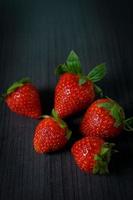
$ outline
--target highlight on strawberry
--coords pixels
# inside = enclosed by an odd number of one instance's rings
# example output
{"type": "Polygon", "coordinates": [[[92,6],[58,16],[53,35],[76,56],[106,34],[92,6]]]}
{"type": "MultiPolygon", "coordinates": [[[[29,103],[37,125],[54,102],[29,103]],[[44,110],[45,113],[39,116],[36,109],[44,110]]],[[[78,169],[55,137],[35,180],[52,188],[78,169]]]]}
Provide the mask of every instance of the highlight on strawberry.
{"type": "Polygon", "coordinates": [[[133,117],[126,119],[125,118],[125,114],[123,108],[115,101],[108,97],[106,98],[99,99],[92,103],[90,107],[87,110],[85,114],[81,123],[81,131],[84,136],[92,136],[104,138],[110,138],[115,137],[120,134],[122,130],[131,131],[133,131],[133,117]]]}
{"type": "Polygon", "coordinates": [[[35,119],[40,117],[42,113],[40,98],[39,92],[35,86],[31,83],[29,78],[24,78],[14,83],[9,87],[5,93],[1,95],[1,100],[6,102],[7,105],[10,110],[18,114],[33,118],[35,118],[35,119]]]}
{"type": "Polygon", "coordinates": [[[71,51],[65,63],[58,66],[56,70],[56,74],[61,76],[56,86],[55,91],[54,108],[61,118],[64,118],[74,114],[86,108],[89,104],[93,102],[97,93],[101,94],[102,96],[102,90],[95,83],[99,81],[105,76],[106,72],[106,67],[104,63],[101,64],[95,67],[90,71],[88,75],[84,75],[82,72],[81,65],[78,55],[73,51],[71,51]]]}
{"type": "Polygon", "coordinates": [[[112,148],[113,148],[115,144],[113,143],[108,143],[103,140],[103,139],[95,137],[86,137],[84,138],[83,138],[74,143],[74,144],[71,149],[71,152],[76,163],[81,170],[88,173],[99,174],[104,174],[109,173],[109,171],[108,166],[111,159],[111,154],[113,150],[112,148]]]}
{"type": "Polygon", "coordinates": [[[35,130],[34,138],[33,140],[33,144],[34,148],[37,153],[46,153],[56,151],[62,149],[67,143],[70,138],[72,133],[71,130],[69,130],[67,125],[58,115],[54,109],[52,111],[52,115],[50,116],[42,116],[43,119],[40,121],[35,130]]]}

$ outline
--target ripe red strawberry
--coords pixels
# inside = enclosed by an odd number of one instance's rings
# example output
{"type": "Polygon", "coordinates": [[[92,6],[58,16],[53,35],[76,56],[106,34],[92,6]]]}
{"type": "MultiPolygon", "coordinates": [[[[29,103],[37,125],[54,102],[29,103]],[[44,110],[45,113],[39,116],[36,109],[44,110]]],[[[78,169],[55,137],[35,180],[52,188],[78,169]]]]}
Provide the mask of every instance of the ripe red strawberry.
{"type": "Polygon", "coordinates": [[[76,113],[87,107],[94,99],[96,94],[95,90],[97,90],[101,92],[100,88],[94,84],[96,82],[100,80],[104,77],[106,69],[104,64],[99,65],[92,70],[87,76],[84,76],[81,72],[81,65],[78,57],[72,50],[69,55],[65,64],[59,66],[56,71],[58,74],[62,74],[56,87],[55,91],[55,95],[54,108],[61,118],[64,118],[76,113]]]}
{"type": "Polygon", "coordinates": [[[111,151],[114,144],[110,143],[105,143],[103,139],[98,138],[94,137],[85,137],[75,143],[72,147],[71,152],[76,162],[80,169],[86,172],[88,172],[96,174],[104,174],[109,172],[108,167],[109,162],[111,157],[111,151]]]}
{"type": "Polygon", "coordinates": [[[39,118],[42,113],[41,112],[41,105],[40,100],[39,93],[35,86],[32,85],[29,81],[29,79],[25,78],[19,81],[14,83],[7,91],[4,95],[3,95],[8,106],[10,110],[18,114],[33,118],[39,118]]]}
{"type": "Polygon", "coordinates": [[[53,109],[52,114],[54,116],[44,116],[45,118],[38,124],[36,128],[34,137],[33,142],[34,148],[37,153],[45,153],[54,151],[59,150],[65,146],[71,135],[71,131],[68,129],[67,125],[64,121],[60,119],[56,112],[53,109]]]}
{"type": "Polygon", "coordinates": [[[131,123],[133,122],[133,118],[128,118],[130,119],[125,120],[125,116],[123,108],[115,101],[109,98],[105,98],[97,100],[96,100],[88,109],[85,114],[81,123],[81,131],[84,136],[92,136],[104,138],[109,138],[117,136],[122,130],[124,128],[128,130],[129,131],[133,130],[131,123]]]}

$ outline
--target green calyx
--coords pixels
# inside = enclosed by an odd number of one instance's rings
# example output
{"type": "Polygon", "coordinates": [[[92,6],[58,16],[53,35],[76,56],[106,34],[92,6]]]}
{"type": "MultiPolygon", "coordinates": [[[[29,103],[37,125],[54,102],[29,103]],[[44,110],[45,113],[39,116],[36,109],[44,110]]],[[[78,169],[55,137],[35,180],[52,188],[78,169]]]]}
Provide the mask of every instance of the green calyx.
{"type": "Polygon", "coordinates": [[[52,109],[52,113],[51,113],[53,118],[54,118],[55,121],[59,123],[60,127],[64,129],[65,127],[66,131],[66,136],[67,140],[69,140],[71,136],[72,132],[73,131],[69,130],[67,125],[66,122],[63,121],[59,116],[55,110],[56,109],[52,109]]]}
{"type": "Polygon", "coordinates": [[[22,79],[18,81],[13,83],[2,96],[3,96],[4,99],[7,95],[8,95],[15,91],[17,88],[21,87],[26,83],[27,83],[31,82],[29,78],[25,77],[26,78],[22,78],[22,79]]]}
{"type": "Polygon", "coordinates": [[[104,143],[102,146],[101,150],[99,154],[95,155],[94,160],[96,161],[95,164],[94,168],[93,169],[93,174],[105,174],[109,173],[108,165],[110,161],[111,157],[112,149],[115,145],[114,143],[104,143]]]}
{"type": "Polygon", "coordinates": [[[13,92],[18,88],[21,87],[26,83],[30,82],[30,79],[26,77],[24,78],[23,78],[20,80],[14,83],[8,88],[6,94],[7,92],[7,96],[8,95],[13,92]]]}
{"type": "Polygon", "coordinates": [[[99,80],[103,79],[104,75],[105,77],[106,71],[106,67],[105,63],[101,63],[103,64],[98,65],[92,69],[88,75],[87,74],[87,79],[90,80],[95,83],[96,82],[101,81],[99,80]]]}
{"type": "Polygon", "coordinates": [[[115,127],[117,128],[124,123],[124,121],[125,117],[123,108],[116,102],[113,100],[109,98],[108,97],[109,101],[107,102],[105,102],[98,105],[100,107],[102,107],[109,111],[110,114],[115,120],[114,128],[115,127]]]}
{"type": "Polygon", "coordinates": [[[13,92],[18,88],[21,87],[26,83],[30,82],[30,79],[28,78],[25,78],[21,79],[21,80],[14,83],[2,94],[0,96],[0,106],[2,102],[3,102],[7,95],[11,94],[13,92]]]}
{"type": "Polygon", "coordinates": [[[124,121],[124,130],[129,131],[127,132],[133,131],[133,117],[131,117],[127,119],[124,121]]]}
{"type": "Polygon", "coordinates": [[[59,75],[63,74],[64,73],[73,73],[79,75],[80,79],[79,77],[79,85],[83,85],[86,82],[90,80],[91,81],[94,83],[99,81],[105,76],[106,72],[106,67],[105,63],[103,63],[95,67],[91,70],[87,76],[85,76],[82,74],[81,63],[79,58],[77,54],[72,50],[69,55],[65,63],[58,66],[56,70],[56,74],[59,75]]]}
{"type": "Polygon", "coordinates": [[[72,50],[69,54],[67,58],[65,63],[60,65],[56,68],[56,71],[55,71],[57,75],[59,75],[67,72],[77,74],[81,74],[81,65],[78,55],[72,50]]]}
{"type": "MultiPolygon", "coordinates": [[[[82,74],[80,75],[79,84],[80,85],[81,85],[90,80],[91,81],[94,83],[95,83],[101,80],[105,76],[106,72],[106,66],[103,62],[103,64],[101,64],[95,67],[91,70],[87,76],[83,76],[82,74]]],[[[96,85],[95,84],[96,91],[100,92],[99,91],[99,87],[96,85]]],[[[101,90],[100,93],[102,90],[100,89],[101,90]]]]}

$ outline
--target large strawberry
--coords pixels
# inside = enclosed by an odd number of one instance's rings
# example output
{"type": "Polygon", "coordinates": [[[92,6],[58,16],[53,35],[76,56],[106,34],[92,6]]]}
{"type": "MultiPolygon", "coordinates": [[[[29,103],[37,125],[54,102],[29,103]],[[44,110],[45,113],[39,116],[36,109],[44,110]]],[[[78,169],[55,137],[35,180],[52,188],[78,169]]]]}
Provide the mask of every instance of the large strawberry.
{"type": "Polygon", "coordinates": [[[123,108],[115,101],[109,98],[104,98],[102,99],[96,100],[96,101],[92,103],[92,104],[88,109],[85,114],[81,123],[81,131],[84,136],[94,136],[104,138],[109,138],[117,136],[122,130],[123,128],[128,131],[132,131],[133,129],[133,118],[128,118],[130,119],[125,120],[125,116],[123,108]]]}
{"type": "Polygon", "coordinates": [[[65,146],[71,135],[71,131],[69,130],[67,125],[57,114],[53,108],[52,115],[53,116],[44,116],[44,119],[40,121],[35,130],[35,133],[33,141],[34,148],[37,153],[44,153],[51,152],[62,149],[65,146]]]}
{"type": "Polygon", "coordinates": [[[65,63],[61,65],[59,65],[56,71],[57,74],[61,75],[56,87],[55,92],[54,108],[61,118],[64,118],[76,113],[81,110],[86,108],[94,99],[97,91],[101,92],[100,88],[99,87],[95,85],[95,83],[103,78],[106,72],[105,64],[101,64],[96,67],[86,76],[83,75],[81,69],[81,65],[78,57],[75,53],[74,51],[71,51],[65,63]]]}
{"type": "Polygon", "coordinates": [[[72,147],[71,152],[76,162],[80,169],[86,172],[88,172],[96,174],[104,174],[109,172],[108,167],[109,162],[111,157],[111,151],[114,144],[104,142],[104,140],[99,138],[93,137],[85,137],[75,143],[72,147]]]}
{"type": "Polygon", "coordinates": [[[41,110],[41,106],[39,93],[36,87],[32,85],[29,81],[29,78],[24,78],[12,84],[4,94],[2,95],[10,110],[18,114],[26,116],[33,118],[39,118],[42,113],[41,110]]]}

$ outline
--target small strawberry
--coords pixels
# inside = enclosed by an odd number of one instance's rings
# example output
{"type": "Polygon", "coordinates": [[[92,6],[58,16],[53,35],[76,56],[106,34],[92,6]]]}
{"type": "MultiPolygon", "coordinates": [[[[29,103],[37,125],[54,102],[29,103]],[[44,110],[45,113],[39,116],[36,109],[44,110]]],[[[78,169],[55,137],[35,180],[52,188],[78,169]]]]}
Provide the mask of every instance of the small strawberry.
{"type": "Polygon", "coordinates": [[[11,87],[9,87],[7,91],[2,95],[10,110],[18,114],[33,118],[39,118],[42,113],[41,112],[41,105],[40,100],[39,93],[35,86],[34,86],[30,83],[28,78],[23,78],[23,79],[12,84],[11,87]]]}
{"type": "Polygon", "coordinates": [[[130,119],[125,120],[125,116],[123,108],[115,101],[109,98],[102,98],[104,99],[95,100],[97,101],[93,102],[86,112],[81,123],[81,131],[84,136],[92,136],[104,138],[109,138],[117,136],[121,132],[123,128],[128,131],[132,131],[133,129],[133,118],[128,118],[130,119]]]}
{"type": "Polygon", "coordinates": [[[51,152],[62,149],[64,147],[71,136],[71,132],[68,128],[66,123],[61,119],[59,117],[53,108],[52,112],[52,116],[44,116],[44,118],[37,126],[35,130],[35,133],[33,141],[34,148],[37,153],[44,153],[51,152]]]}
{"type": "Polygon", "coordinates": [[[105,64],[103,64],[99,65],[92,70],[87,76],[84,76],[81,71],[81,65],[78,56],[73,52],[75,51],[71,51],[67,59],[66,63],[61,65],[57,68],[56,73],[60,75],[61,74],[59,81],[56,86],[55,93],[54,108],[61,118],[64,118],[76,113],[87,107],[94,99],[96,95],[96,91],[101,92],[101,89],[97,86],[94,83],[102,79],[104,76],[106,72],[105,64]]]}
{"type": "Polygon", "coordinates": [[[115,144],[103,142],[105,141],[104,140],[99,138],[93,137],[85,137],[75,143],[72,147],[71,152],[76,162],[80,169],[86,172],[94,173],[95,174],[104,174],[109,172],[108,168],[109,160],[110,162],[112,148],[114,145],[115,144]]]}

